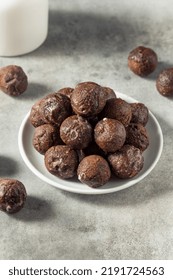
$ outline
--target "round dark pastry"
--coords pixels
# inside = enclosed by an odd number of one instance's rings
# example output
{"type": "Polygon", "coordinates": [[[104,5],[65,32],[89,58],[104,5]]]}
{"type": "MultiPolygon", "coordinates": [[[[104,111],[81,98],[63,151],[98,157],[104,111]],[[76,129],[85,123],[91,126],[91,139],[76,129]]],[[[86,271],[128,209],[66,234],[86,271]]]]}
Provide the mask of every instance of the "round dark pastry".
{"type": "Polygon", "coordinates": [[[86,148],[91,141],[92,139],[92,128],[88,121],[81,116],[77,115],[72,115],[64,120],[61,125],[60,128],[60,136],[64,143],[69,146],[75,149],[82,149],[86,148]]]}
{"type": "Polygon", "coordinates": [[[58,146],[53,146],[46,151],[44,159],[45,159],[45,165],[48,171],[52,174],[60,178],[65,179],[72,178],[76,173],[77,168],[78,164],[78,156],[75,150],[74,150],[67,146],[63,145],[56,145],[58,146]]]}
{"type": "Polygon", "coordinates": [[[106,99],[106,100],[114,98],[116,98],[116,94],[112,88],[108,87],[103,87],[106,99]]]}
{"type": "Polygon", "coordinates": [[[121,148],[124,144],[126,137],[126,132],[125,128],[123,124],[117,120],[113,119],[105,118],[103,120],[99,121],[95,127],[94,131],[94,135],[95,141],[100,148],[105,152],[108,153],[112,153],[121,148]]]}
{"type": "Polygon", "coordinates": [[[143,167],[144,163],[144,159],[141,150],[131,145],[124,145],[121,149],[112,154],[111,153],[108,157],[108,160],[112,169],[113,173],[118,177],[124,179],[126,179],[131,178],[135,176],[140,172],[143,167]]]}
{"type": "Polygon", "coordinates": [[[85,117],[96,115],[102,110],[106,103],[106,100],[103,88],[99,85],[95,83],[91,82],[85,82],[77,85],[71,95],[71,102],[72,108],[75,113],[85,117]]]}
{"type": "Polygon", "coordinates": [[[4,211],[10,214],[13,213],[15,213],[22,209],[25,203],[27,195],[26,190],[23,184],[19,181],[14,179],[13,179],[4,178],[0,179],[0,210],[4,211]]]}
{"type": "Polygon", "coordinates": [[[30,123],[35,127],[37,127],[44,124],[45,123],[41,114],[40,109],[40,105],[42,101],[42,99],[38,101],[32,106],[30,113],[29,120],[30,118],[30,123]]]}
{"type": "Polygon", "coordinates": [[[62,144],[62,140],[60,139],[59,132],[56,127],[50,124],[44,124],[40,126],[36,128],[35,127],[33,138],[33,145],[36,150],[40,153],[43,154],[52,146],[59,145],[57,144],[62,144]]]}
{"type": "Polygon", "coordinates": [[[69,97],[70,98],[72,93],[74,89],[75,88],[68,87],[64,87],[66,88],[60,88],[62,89],[58,90],[58,94],[59,93],[63,94],[69,97]]]}
{"type": "Polygon", "coordinates": [[[98,155],[92,155],[85,157],[79,164],[77,171],[78,178],[82,183],[86,184],[91,187],[94,188],[100,187],[108,182],[111,176],[111,172],[107,161],[102,157],[98,155]]]}
{"type": "Polygon", "coordinates": [[[59,91],[48,95],[37,102],[33,105],[30,114],[30,122],[35,128],[33,139],[33,146],[39,153],[44,154],[44,160],[47,170],[53,175],[63,179],[69,179],[77,175],[79,180],[83,183],[93,188],[99,187],[107,183],[111,176],[111,171],[110,166],[117,177],[127,179],[137,175],[142,168],[144,163],[143,152],[149,145],[149,139],[146,128],[144,127],[147,123],[149,113],[147,107],[142,103],[129,103],[122,99],[117,97],[114,91],[108,87],[103,87],[93,82],[84,82],[79,84],[73,89],[69,87],[60,89],[59,91]]]}
{"type": "Polygon", "coordinates": [[[141,123],[144,127],[147,124],[149,116],[149,112],[147,107],[142,103],[131,103],[130,106],[131,106],[132,114],[131,122],[134,123],[141,123]]]}
{"type": "Polygon", "coordinates": [[[128,126],[129,122],[130,123],[132,115],[131,108],[130,104],[128,103],[124,100],[120,98],[115,98],[107,100],[106,104],[102,112],[101,113],[102,118],[107,117],[105,118],[110,118],[115,119],[121,122],[124,126],[128,126]]]}
{"type": "Polygon", "coordinates": [[[159,75],[156,81],[156,86],[159,93],[164,96],[168,96],[173,95],[173,68],[170,68],[163,70],[159,75]]]}
{"type": "Polygon", "coordinates": [[[60,126],[64,119],[68,117],[71,113],[71,109],[70,100],[66,95],[59,93],[54,93],[47,95],[42,101],[40,104],[40,112],[45,123],[50,123],[54,125],[60,126]]]}
{"type": "Polygon", "coordinates": [[[0,89],[7,94],[13,96],[18,96],[22,94],[27,89],[28,85],[28,80],[27,76],[21,67],[16,65],[10,65],[0,68],[0,89]]]}
{"type": "Polygon", "coordinates": [[[131,51],[129,54],[128,59],[128,65],[132,72],[133,72],[137,75],[142,76],[147,76],[153,72],[156,68],[158,63],[157,55],[151,48],[147,48],[143,46],[139,46],[131,51]]]}
{"type": "Polygon", "coordinates": [[[126,135],[127,133],[126,139],[126,143],[134,146],[138,148],[142,151],[146,150],[149,145],[149,139],[148,134],[146,129],[142,124],[138,123],[131,123],[126,129],[126,135]]]}

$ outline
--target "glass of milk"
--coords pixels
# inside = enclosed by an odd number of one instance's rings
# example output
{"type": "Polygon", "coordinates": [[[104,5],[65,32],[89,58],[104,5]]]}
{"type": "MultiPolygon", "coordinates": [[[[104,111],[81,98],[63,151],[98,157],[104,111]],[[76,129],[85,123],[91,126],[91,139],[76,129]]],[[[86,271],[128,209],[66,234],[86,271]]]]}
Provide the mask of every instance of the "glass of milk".
{"type": "Polygon", "coordinates": [[[20,55],[25,54],[34,50],[40,46],[45,40],[47,36],[48,28],[48,0],[0,0],[0,56],[16,56],[20,55]]]}

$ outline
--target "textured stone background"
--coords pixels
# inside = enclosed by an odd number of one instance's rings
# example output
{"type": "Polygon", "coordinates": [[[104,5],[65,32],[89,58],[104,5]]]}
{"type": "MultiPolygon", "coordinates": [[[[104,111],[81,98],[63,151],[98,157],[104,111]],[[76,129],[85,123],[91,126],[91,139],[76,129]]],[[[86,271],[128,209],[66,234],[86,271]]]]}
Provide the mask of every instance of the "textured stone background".
{"type": "Polygon", "coordinates": [[[172,163],[173,159],[173,117],[172,113],[173,99],[165,98],[158,94],[155,87],[155,80],[161,69],[173,65],[173,53],[172,49],[173,41],[173,5],[172,0],[129,1],[71,0],[64,1],[50,0],[49,34],[47,39],[41,47],[32,53],[19,57],[7,58],[0,58],[0,65],[16,64],[22,66],[29,76],[29,86],[27,92],[18,98],[11,98],[1,92],[0,97],[0,129],[1,133],[0,142],[0,176],[16,178],[22,181],[26,185],[29,196],[25,208],[13,217],[0,212],[1,233],[0,238],[0,259],[173,259],[173,190],[172,181],[173,167],[172,163]],[[133,187],[117,193],[105,195],[91,196],[79,195],[61,191],[50,186],[38,179],[25,165],[19,153],[17,141],[18,130],[22,120],[35,101],[50,92],[65,86],[74,86],[77,82],[91,80],[129,95],[146,104],[155,115],[160,123],[164,136],[164,147],[160,161],[150,175],[133,187]],[[146,45],[153,48],[157,53],[160,61],[156,72],[146,79],[139,78],[129,71],[127,67],[127,57],[130,50],[139,45],[146,45]]]}

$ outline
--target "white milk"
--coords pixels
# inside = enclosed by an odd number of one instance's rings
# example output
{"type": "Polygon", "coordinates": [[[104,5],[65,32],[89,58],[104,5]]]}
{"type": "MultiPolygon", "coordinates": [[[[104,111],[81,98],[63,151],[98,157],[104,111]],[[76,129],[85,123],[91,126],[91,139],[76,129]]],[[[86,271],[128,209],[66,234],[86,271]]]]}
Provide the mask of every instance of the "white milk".
{"type": "Polygon", "coordinates": [[[48,26],[48,0],[0,0],[0,56],[12,56],[21,55],[32,51],[38,47],[43,43],[47,36],[48,26]]]}

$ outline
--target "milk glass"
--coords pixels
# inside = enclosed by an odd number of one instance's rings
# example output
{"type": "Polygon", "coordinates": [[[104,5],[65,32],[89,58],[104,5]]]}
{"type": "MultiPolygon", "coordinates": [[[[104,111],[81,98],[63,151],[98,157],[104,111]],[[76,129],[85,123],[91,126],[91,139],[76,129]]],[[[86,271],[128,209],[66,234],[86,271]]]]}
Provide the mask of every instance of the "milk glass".
{"type": "Polygon", "coordinates": [[[0,0],[0,56],[15,56],[25,54],[34,50],[40,46],[45,40],[47,36],[48,28],[48,0],[0,0]]]}

